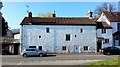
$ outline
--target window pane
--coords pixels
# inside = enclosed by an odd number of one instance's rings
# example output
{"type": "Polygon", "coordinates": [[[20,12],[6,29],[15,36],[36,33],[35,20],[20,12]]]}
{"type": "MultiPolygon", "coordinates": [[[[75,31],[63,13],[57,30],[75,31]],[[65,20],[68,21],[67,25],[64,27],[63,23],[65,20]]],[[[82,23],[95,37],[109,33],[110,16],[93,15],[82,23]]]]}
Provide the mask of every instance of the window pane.
{"type": "Polygon", "coordinates": [[[105,43],[109,43],[109,39],[105,39],[105,43]]]}
{"type": "Polygon", "coordinates": [[[39,38],[41,38],[41,35],[39,35],[39,38]]]}
{"type": "Polygon", "coordinates": [[[42,46],[39,46],[39,50],[41,51],[42,50],[42,46]]]}
{"type": "Polygon", "coordinates": [[[46,32],[49,33],[49,28],[46,28],[46,32]]]}
{"type": "Polygon", "coordinates": [[[29,48],[36,48],[36,46],[29,46],[29,48]]]}
{"type": "Polygon", "coordinates": [[[66,37],[66,41],[70,41],[70,34],[67,34],[66,37]]]}
{"type": "Polygon", "coordinates": [[[82,28],[80,32],[83,33],[83,29],[82,28]]]}
{"type": "Polygon", "coordinates": [[[118,28],[118,31],[120,31],[120,23],[117,24],[118,28]]]}
{"type": "Polygon", "coordinates": [[[102,34],[105,33],[106,33],[106,29],[102,29],[102,34]]]}
{"type": "Polygon", "coordinates": [[[84,46],[84,50],[88,50],[88,46],[84,46]]]}
{"type": "Polygon", "coordinates": [[[62,50],[66,50],[66,46],[62,46],[62,50]]]}

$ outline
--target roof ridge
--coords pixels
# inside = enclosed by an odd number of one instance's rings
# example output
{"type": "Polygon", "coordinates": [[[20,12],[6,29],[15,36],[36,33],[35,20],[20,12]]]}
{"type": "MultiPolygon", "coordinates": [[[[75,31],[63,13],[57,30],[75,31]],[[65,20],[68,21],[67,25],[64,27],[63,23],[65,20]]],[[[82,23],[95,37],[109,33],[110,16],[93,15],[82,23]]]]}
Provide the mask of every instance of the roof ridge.
{"type": "Polygon", "coordinates": [[[90,18],[88,17],[31,17],[34,18],[90,18]]]}

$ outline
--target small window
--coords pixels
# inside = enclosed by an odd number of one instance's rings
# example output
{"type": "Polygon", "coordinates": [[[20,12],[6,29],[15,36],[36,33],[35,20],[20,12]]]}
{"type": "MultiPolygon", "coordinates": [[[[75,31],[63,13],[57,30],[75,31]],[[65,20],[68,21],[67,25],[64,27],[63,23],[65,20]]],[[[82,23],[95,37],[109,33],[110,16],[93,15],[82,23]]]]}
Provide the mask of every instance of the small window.
{"type": "Polygon", "coordinates": [[[66,46],[62,46],[62,50],[66,50],[66,46]]]}
{"type": "Polygon", "coordinates": [[[29,46],[29,48],[36,48],[36,46],[29,46]]]}
{"type": "Polygon", "coordinates": [[[106,33],[106,29],[102,29],[102,34],[106,33]]]}
{"type": "Polygon", "coordinates": [[[39,35],[39,38],[41,38],[41,35],[39,35]]]}
{"type": "Polygon", "coordinates": [[[88,50],[88,46],[84,46],[84,50],[88,50]]]}
{"type": "Polygon", "coordinates": [[[80,32],[83,33],[83,29],[80,29],[80,32]]]}
{"type": "Polygon", "coordinates": [[[66,41],[70,41],[70,34],[66,34],[66,41]]]}
{"type": "Polygon", "coordinates": [[[41,51],[42,50],[42,46],[39,46],[39,50],[41,51]]]}
{"type": "Polygon", "coordinates": [[[109,43],[109,39],[105,39],[105,43],[109,43]]]}
{"type": "Polygon", "coordinates": [[[46,32],[49,33],[49,28],[46,28],[46,32]]]}
{"type": "Polygon", "coordinates": [[[75,37],[76,39],[76,34],[75,37]]]}

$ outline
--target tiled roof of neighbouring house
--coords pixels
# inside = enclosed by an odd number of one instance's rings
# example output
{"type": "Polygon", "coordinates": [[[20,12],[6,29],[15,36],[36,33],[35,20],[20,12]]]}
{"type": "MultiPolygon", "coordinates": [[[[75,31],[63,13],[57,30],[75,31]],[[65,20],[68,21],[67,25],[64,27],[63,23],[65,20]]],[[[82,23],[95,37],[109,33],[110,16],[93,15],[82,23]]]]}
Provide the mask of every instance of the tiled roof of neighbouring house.
{"type": "Polygon", "coordinates": [[[108,29],[112,29],[112,27],[105,22],[96,22],[97,24],[97,29],[104,29],[104,28],[108,29]]]}
{"type": "Polygon", "coordinates": [[[95,21],[93,19],[89,19],[88,17],[79,18],[75,17],[76,18],[72,17],[25,17],[22,22],[21,25],[29,25],[30,21],[32,25],[96,25],[95,21]]]}
{"type": "Polygon", "coordinates": [[[103,11],[103,12],[109,21],[114,22],[120,22],[120,12],[113,12],[103,11]]]}

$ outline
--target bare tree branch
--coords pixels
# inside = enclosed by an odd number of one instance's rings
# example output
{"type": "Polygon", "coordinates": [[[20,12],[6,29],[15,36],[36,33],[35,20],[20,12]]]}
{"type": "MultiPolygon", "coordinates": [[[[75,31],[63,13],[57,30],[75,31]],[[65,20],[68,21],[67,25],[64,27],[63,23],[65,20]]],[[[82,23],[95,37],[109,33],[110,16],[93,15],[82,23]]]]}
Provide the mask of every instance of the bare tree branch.
{"type": "Polygon", "coordinates": [[[97,15],[101,15],[102,11],[115,11],[116,9],[115,5],[111,3],[105,3],[107,2],[103,3],[102,5],[96,7],[95,11],[93,12],[97,15]]]}

